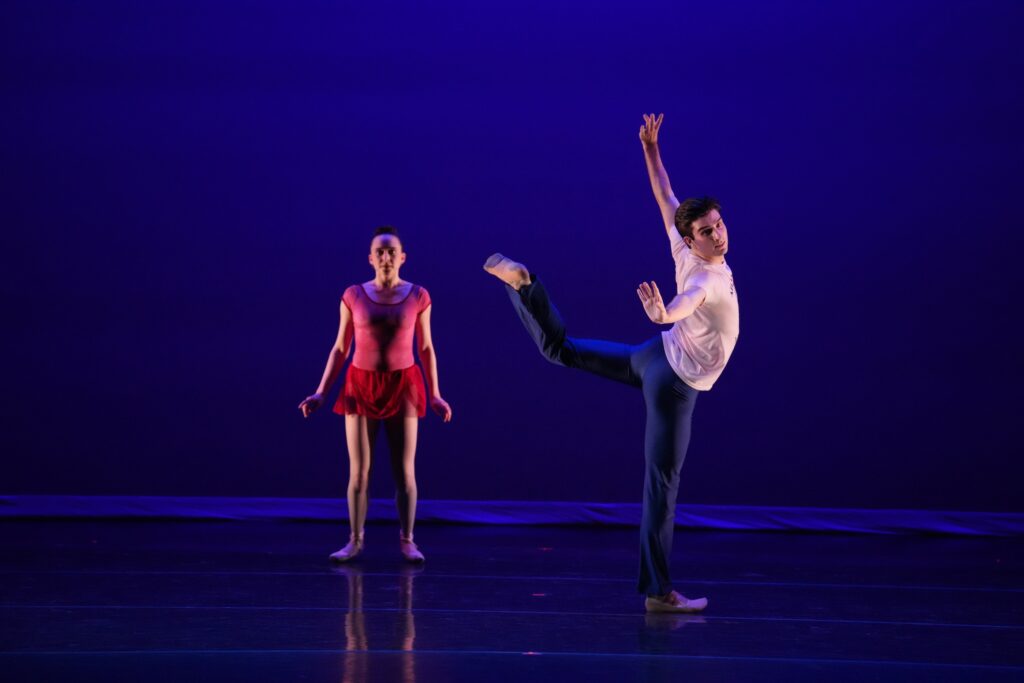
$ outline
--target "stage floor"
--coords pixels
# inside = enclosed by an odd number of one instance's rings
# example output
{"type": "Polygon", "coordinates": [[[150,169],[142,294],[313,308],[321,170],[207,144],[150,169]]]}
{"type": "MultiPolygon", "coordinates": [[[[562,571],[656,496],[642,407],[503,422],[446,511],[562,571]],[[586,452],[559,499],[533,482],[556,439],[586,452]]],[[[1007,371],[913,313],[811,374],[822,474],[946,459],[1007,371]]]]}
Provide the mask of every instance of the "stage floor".
{"type": "Polygon", "coordinates": [[[422,526],[416,538],[428,559],[422,569],[403,566],[397,551],[397,526],[376,524],[367,529],[368,550],[356,565],[333,569],[326,556],[342,545],[345,528],[328,523],[4,521],[0,578],[0,681],[372,681],[393,682],[563,680],[610,681],[1024,681],[1024,544],[1021,540],[683,531],[677,533],[672,567],[680,592],[711,599],[701,616],[646,616],[635,590],[637,530],[560,527],[422,526]]]}

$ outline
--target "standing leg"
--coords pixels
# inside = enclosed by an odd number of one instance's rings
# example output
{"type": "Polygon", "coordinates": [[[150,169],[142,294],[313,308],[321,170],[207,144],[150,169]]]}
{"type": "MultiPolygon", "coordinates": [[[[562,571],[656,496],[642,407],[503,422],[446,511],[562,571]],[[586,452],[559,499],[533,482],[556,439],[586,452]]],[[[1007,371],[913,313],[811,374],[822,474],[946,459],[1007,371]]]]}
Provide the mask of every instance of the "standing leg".
{"type": "Polygon", "coordinates": [[[346,435],[350,468],[347,494],[350,526],[350,540],[346,546],[330,556],[333,561],[345,562],[355,558],[363,550],[364,538],[364,528],[368,504],[368,478],[376,439],[381,421],[358,415],[346,415],[346,435]]]}
{"type": "MultiPolygon", "coordinates": [[[[647,423],[645,433],[645,470],[641,529],[641,546],[638,590],[650,598],[661,598],[655,609],[665,602],[666,611],[695,611],[703,608],[705,603],[691,601],[688,610],[685,603],[679,605],[673,595],[669,566],[674,530],[674,520],[681,468],[689,445],[693,409],[699,392],[681,381],[666,361],[660,338],[655,343],[646,345],[641,351],[643,371],[643,390],[647,412],[647,423]]],[[[647,608],[652,609],[650,599],[647,608]]]]}
{"type": "Polygon", "coordinates": [[[385,421],[385,431],[389,444],[390,458],[396,489],[396,504],[398,511],[400,526],[400,545],[402,553],[409,562],[421,562],[425,559],[413,541],[417,499],[417,487],[415,473],[415,456],[417,443],[418,421],[416,417],[396,416],[385,421]]]}

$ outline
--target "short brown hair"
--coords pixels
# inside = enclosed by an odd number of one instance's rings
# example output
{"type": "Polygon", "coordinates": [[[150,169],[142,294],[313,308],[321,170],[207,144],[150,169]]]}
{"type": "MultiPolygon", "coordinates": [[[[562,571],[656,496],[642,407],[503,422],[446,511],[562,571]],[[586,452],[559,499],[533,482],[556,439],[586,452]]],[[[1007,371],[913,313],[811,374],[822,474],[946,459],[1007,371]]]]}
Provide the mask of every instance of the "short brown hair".
{"type": "Polygon", "coordinates": [[[693,239],[693,223],[714,210],[721,210],[721,206],[715,198],[708,196],[697,198],[690,198],[681,203],[676,211],[674,219],[675,226],[681,236],[693,239]]]}

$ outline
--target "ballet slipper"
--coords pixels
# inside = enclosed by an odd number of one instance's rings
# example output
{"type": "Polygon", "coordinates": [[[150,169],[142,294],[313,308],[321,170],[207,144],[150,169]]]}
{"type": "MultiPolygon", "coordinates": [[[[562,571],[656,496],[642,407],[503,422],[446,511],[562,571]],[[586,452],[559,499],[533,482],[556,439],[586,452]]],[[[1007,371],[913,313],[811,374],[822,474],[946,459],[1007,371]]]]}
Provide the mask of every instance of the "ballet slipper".
{"type": "Polygon", "coordinates": [[[361,533],[358,537],[354,534],[350,536],[349,543],[343,548],[333,553],[329,556],[331,561],[337,563],[343,563],[348,562],[356,558],[364,550],[364,538],[361,533]]]}
{"type": "Polygon", "coordinates": [[[400,551],[407,562],[419,564],[425,562],[425,557],[413,541],[412,537],[400,536],[400,551]]]}
{"type": "Polygon", "coordinates": [[[499,253],[495,253],[488,257],[483,266],[484,270],[498,278],[518,291],[523,286],[529,285],[531,281],[529,270],[525,266],[506,257],[499,253]]]}
{"type": "Polygon", "coordinates": [[[708,602],[707,598],[689,599],[675,591],[672,591],[665,596],[647,596],[645,600],[645,608],[647,612],[680,613],[692,613],[699,612],[706,608],[708,602]]]}

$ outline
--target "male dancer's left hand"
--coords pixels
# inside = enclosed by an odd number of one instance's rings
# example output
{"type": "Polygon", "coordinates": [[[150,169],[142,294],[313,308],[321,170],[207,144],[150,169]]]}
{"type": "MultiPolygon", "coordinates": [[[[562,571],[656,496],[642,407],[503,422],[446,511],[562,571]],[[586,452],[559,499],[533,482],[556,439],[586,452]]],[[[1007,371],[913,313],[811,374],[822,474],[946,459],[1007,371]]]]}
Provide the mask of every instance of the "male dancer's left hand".
{"type": "Polygon", "coordinates": [[[439,396],[432,396],[430,399],[430,405],[434,412],[442,418],[444,422],[450,422],[452,417],[452,410],[449,404],[444,399],[439,396]]]}
{"type": "Polygon", "coordinates": [[[649,115],[643,115],[644,125],[640,127],[639,136],[641,141],[645,147],[652,146],[656,147],[658,143],[658,133],[664,117],[663,113],[656,116],[652,113],[649,115]]]}
{"type": "Polygon", "coordinates": [[[662,324],[666,322],[668,317],[668,313],[661,294],[655,282],[651,281],[651,283],[643,282],[638,286],[637,293],[643,305],[644,309],[651,321],[658,324],[662,324]]]}

